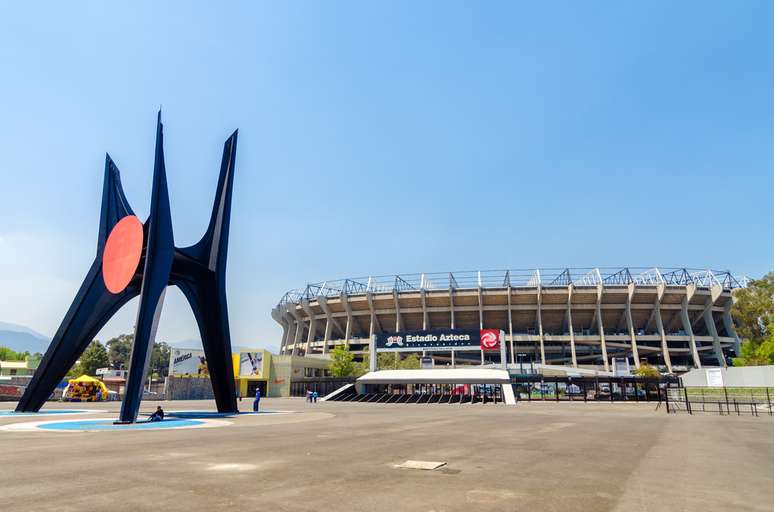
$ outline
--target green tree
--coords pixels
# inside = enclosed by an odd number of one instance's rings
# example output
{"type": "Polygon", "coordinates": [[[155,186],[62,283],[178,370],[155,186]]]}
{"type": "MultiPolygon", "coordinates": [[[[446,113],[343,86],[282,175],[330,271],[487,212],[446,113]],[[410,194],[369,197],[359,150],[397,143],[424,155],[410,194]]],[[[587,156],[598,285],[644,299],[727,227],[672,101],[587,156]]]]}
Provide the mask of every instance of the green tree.
{"type": "Polygon", "coordinates": [[[332,375],[336,377],[343,377],[352,376],[355,370],[354,355],[343,346],[336,346],[331,353],[331,366],[330,370],[332,375]]]}
{"type": "Polygon", "coordinates": [[[656,378],[660,377],[660,373],[658,369],[652,365],[646,364],[641,364],[640,367],[634,370],[634,375],[642,377],[647,377],[656,378]]]}
{"type": "Polygon", "coordinates": [[[78,373],[94,376],[98,368],[103,368],[108,367],[109,361],[107,350],[105,348],[98,340],[93,340],[89,345],[81,356],[78,366],[78,373]]]}
{"type": "Polygon", "coordinates": [[[0,361],[24,361],[26,356],[29,356],[29,353],[23,353],[17,352],[9,348],[4,346],[0,346],[0,361]]]}
{"type": "Polygon", "coordinates": [[[170,348],[168,344],[164,342],[158,342],[154,344],[151,355],[150,368],[151,373],[156,375],[159,378],[164,377],[168,372],[170,356],[170,348]]]}
{"type": "Polygon", "coordinates": [[[751,280],[746,288],[741,288],[734,291],[735,305],[731,308],[737,328],[737,332],[743,339],[741,350],[741,357],[735,357],[732,363],[736,366],[759,365],[774,364],[774,272],[770,272],[759,280],[751,280]]]}
{"type": "Polygon", "coordinates": [[[377,355],[377,369],[382,370],[413,369],[420,369],[420,358],[415,354],[409,354],[402,358],[399,352],[387,353],[384,352],[377,355]]]}
{"type": "Polygon", "coordinates": [[[122,334],[107,341],[106,345],[110,362],[110,367],[114,369],[124,369],[128,368],[130,359],[133,340],[133,334],[122,334]]]}

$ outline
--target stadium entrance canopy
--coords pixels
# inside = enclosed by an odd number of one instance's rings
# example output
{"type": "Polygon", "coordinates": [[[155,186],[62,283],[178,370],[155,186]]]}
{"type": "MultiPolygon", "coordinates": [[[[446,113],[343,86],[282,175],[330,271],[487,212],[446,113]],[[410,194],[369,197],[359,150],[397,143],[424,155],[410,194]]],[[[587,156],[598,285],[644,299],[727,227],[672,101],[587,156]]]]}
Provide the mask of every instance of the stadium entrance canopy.
{"type": "Polygon", "coordinates": [[[450,392],[470,393],[470,388],[478,388],[480,393],[492,393],[494,386],[500,389],[502,399],[506,405],[515,405],[516,401],[511,384],[511,379],[507,370],[501,369],[470,367],[466,369],[421,369],[372,371],[358,378],[355,385],[356,392],[360,395],[368,394],[370,389],[379,384],[383,389],[375,394],[385,394],[384,389],[394,389],[390,394],[401,393],[394,388],[407,390],[406,385],[414,387],[408,392],[414,394],[441,393],[440,389],[449,388],[450,392]]]}

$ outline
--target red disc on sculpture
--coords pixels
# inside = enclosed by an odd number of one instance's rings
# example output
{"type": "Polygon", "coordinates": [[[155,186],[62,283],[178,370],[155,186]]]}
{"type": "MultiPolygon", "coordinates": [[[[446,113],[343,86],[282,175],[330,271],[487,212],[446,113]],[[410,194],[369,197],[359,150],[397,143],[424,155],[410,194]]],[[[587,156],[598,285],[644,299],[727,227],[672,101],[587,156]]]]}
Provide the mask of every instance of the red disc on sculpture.
{"type": "Polygon", "coordinates": [[[107,290],[114,294],[120,293],[127,287],[135,273],[141,257],[143,242],[143,225],[136,216],[131,215],[121,218],[109,234],[105,247],[102,260],[102,274],[107,290]]]}

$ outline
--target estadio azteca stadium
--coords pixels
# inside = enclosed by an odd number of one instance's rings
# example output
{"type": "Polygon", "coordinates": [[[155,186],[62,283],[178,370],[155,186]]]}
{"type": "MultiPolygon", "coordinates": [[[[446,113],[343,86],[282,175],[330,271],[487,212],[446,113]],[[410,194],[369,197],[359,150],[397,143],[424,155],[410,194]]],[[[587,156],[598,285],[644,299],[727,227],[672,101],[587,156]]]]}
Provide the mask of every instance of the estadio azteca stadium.
{"type": "Polygon", "coordinates": [[[644,362],[658,366],[669,373],[703,365],[724,366],[727,357],[739,354],[739,341],[731,316],[732,290],[745,285],[745,280],[735,278],[730,272],[681,268],[567,268],[553,269],[455,272],[384,276],[326,281],[287,292],[271,314],[283,329],[281,353],[295,355],[325,354],[337,345],[346,345],[356,353],[366,350],[372,337],[386,333],[413,331],[493,329],[502,331],[508,363],[529,362],[608,371],[613,358],[627,358],[635,367],[644,362]]]}

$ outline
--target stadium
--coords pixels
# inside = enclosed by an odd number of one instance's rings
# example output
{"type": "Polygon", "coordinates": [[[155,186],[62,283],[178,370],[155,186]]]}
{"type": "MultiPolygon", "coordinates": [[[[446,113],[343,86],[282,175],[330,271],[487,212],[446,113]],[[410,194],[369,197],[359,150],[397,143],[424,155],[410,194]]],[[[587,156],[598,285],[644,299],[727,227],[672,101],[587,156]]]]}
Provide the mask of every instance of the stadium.
{"type": "MultiPolygon", "coordinates": [[[[272,317],[283,327],[280,354],[295,355],[326,354],[339,344],[362,356],[374,334],[441,329],[496,329],[502,331],[508,364],[527,364],[610,372],[613,358],[629,360],[634,368],[648,362],[668,374],[706,366],[725,366],[728,358],[739,353],[740,342],[730,313],[733,289],[745,286],[745,279],[735,277],[728,271],[681,268],[579,268],[477,271],[397,275],[346,279],[317,283],[287,292],[272,312],[272,317]]],[[[453,354],[428,350],[428,355],[443,364],[455,363],[453,354]]],[[[478,355],[469,359],[459,356],[455,364],[479,364],[478,355]]],[[[493,362],[481,351],[481,363],[493,362]]]]}

